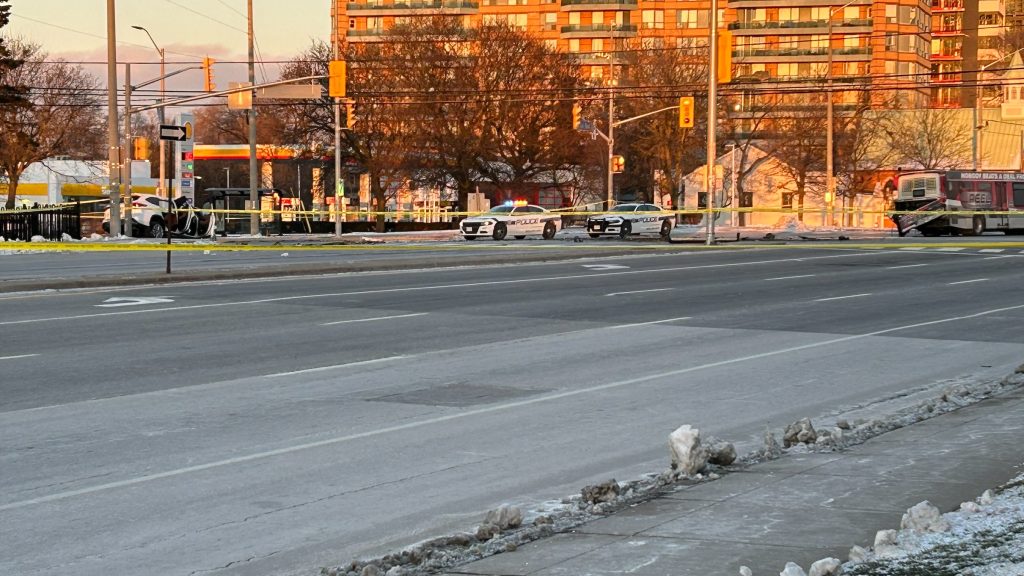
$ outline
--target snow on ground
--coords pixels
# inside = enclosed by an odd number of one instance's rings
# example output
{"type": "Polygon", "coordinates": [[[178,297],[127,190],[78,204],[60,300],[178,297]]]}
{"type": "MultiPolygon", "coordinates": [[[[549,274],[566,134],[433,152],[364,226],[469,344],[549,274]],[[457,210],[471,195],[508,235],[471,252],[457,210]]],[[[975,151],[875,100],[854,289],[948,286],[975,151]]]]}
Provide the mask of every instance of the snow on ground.
{"type": "Polygon", "coordinates": [[[1024,473],[994,491],[987,491],[974,502],[964,503],[959,511],[948,513],[942,516],[950,525],[949,530],[941,532],[919,532],[912,530],[900,530],[896,536],[896,546],[888,548],[865,562],[844,564],[842,574],[849,576],[1024,576],[1024,473]]]}

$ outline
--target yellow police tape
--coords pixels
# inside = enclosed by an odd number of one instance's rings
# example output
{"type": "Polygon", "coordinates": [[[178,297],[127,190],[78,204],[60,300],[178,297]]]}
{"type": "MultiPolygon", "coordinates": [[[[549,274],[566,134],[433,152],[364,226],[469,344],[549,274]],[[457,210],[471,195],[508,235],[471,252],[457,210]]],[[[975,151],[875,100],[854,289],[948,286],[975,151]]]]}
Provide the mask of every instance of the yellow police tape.
{"type": "Polygon", "coordinates": [[[256,251],[279,252],[330,251],[462,251],[475,250],[548,252],[561,249],[584,250],[593,249],[627,251],[789,249],[902,250],[957,248],[986,249],[1024,249],[1024,242],[969,242],[913,243],[871,243],[844,241],[819,241],[795,244],[783,244],[784,240],[761,243],[727,243],[708,246],[697,243],[698,239],[693,242],[672,244],[658,243],[637,243],[629,245],[589,242],[568,244],[482,244],[478,243],[438,244],[345,244],[289,245],[217,244],[202,242],[167,244],[157,240],[131,243],[103,242],[0,242],[0,253],[8,251],[55,252],[59,251],[98,252],[142,251],[151,252],[173,251],[178,252],[233,252],[256,251]]]}

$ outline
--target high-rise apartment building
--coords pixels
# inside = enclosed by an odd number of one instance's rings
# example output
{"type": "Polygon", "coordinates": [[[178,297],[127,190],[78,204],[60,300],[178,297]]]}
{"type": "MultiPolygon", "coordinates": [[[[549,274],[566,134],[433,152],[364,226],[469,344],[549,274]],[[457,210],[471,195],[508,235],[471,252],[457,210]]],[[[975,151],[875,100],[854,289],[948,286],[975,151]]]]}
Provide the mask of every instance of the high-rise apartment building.
{"type": "MultiPolygon", "coordinates": [[[[931,26],[931,3],[937,0],[719,0],[719,26],[733,31],[735,76],[774,81],[813,80],[825,77],[831,52],[832,75],[839,82],[855,80],[917,89],[902,93],[916,100],[929,74],[929,30],[931,26]]],[[[610,65],[617,63],[616,53],[640,40],[653,47],[683,47],[707,45],[710,0],[357,0],[346,3],[335,0],[337,38],[350,43],[380,41],[389,27],[408,19],[442,13],[463,18],[466,25],[502,21],[530,32],[558,49],[578,55],[585,75],[595,79],[608,75],[610,65]]]]}
{"type": "Polygon", "coordinates": [[[1000,57],[1000,36],[1005,28],[1007,19],[1006,0],[932,0],[933,23],[931,56],[933,77],[933,104],[944,107],[973,107],[975,103],[975,87],[982,78],[981,71],[1000,57]]]}

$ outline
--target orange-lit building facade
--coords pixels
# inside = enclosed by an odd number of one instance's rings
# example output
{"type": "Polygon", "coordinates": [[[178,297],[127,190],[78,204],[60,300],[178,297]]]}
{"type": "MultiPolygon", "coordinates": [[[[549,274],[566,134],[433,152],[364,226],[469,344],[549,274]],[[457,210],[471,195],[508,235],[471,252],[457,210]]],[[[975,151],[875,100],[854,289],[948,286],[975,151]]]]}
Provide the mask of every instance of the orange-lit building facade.
{"type": "MultiPolygon", "coordinates": [[[[824,76],[828,58],[827,45],[832,47],[832,75],[837,79],[876,79],[892,84],[919,87],[930,71],[929,54],[932,0],[855,0],[841,10],[843,0],[719,0],[719,28],[732,31],[735,75],[774,81],[824,76]]],[[[617,63],[616,52],[640,39],[652,47],[693,47],[707,45],[711,2],[706,0],[359,0],[345,3],[335,0],[333,7],[337,33],[336,38],[349,43],[381,41],[387,28],[406,19],[442,13],[464,18],[466,26],[503,20],[531,33],[563,52],[578,54],[585,75],[597,80],[608,74],[608,65],[617,63]]]]}

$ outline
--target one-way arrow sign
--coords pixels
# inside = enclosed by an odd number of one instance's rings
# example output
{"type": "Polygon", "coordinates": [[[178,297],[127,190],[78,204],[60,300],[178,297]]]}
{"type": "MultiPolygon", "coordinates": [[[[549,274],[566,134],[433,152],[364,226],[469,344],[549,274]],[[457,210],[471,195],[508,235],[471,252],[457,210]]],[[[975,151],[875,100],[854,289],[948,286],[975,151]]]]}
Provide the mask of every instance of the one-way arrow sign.
{"type": "Polygon", "coordinates": [[[185,126],[169,125],[160,125],[160,140],[181,141],[186,141],[188,138],[187,129],[185,126]]]}
{"type": "Polygon", "coordinates": [[[114,297],[103,301],[105,303],[94,305],[98,307],[118,307],[165,303],[172,303],[173,299],[166,297],[114,297]]]}

